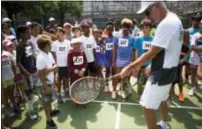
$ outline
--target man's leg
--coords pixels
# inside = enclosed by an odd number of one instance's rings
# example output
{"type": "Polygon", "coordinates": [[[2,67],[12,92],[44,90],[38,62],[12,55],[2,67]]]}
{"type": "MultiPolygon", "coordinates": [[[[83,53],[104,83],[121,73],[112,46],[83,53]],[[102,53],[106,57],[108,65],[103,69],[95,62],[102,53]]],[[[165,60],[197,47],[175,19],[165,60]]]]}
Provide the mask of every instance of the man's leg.
{"type": "Polygon", "coordinates": [[[162,119],[163,121],[167,121],[168,111],[168,106],[166,101],[165,101],[161,102],[161,103],[160,107],[162,119]]]}
{"type": "Polygon", "coordinates": [[[156,129],[156,113],[155,115],[156,111],[152,109],[148,109],[144,108],[144,116],[147,126],[148,129],[156,129]]]}

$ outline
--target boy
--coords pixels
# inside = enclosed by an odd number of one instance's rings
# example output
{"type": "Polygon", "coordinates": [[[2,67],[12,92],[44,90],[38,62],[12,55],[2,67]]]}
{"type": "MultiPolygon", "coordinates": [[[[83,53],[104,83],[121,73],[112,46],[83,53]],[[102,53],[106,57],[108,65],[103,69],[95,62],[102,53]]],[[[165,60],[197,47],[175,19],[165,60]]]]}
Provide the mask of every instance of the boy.
{"type": "Polygon", "coordinates": [[[191,82],[192,88],[189,92],[188,94],[191,96],[193,96],[195,94],[196,90],[196,86],[197,82],[196,77],[198,67],[202,61],[202,46],[201,48],[202,44],[202,21],[201,19],[199,26],[200,30],[201,31],[197,33],[192,36],[191,43],[191,48],[192,50],[189,62],[191,65],[191,82]]]}
{"type": "MultiPolygon", "coordinates": [[[[152,29],[152,24],[150,20],[145,19],[144,21],[143,19],[143,27],[142,25],[143,36],[138,37],[135,41],[134,46],[134,47],[136,50],[136,59],[145,53],[150,49],[151,45],[151,43],[153,39],[150,35],[151,27],[152,29]]],[[[139,103],[139,100],[142,94],[144,88],[142,87],[145,85],[147,78],[145,74],[145,70],[147,66],[148,68],[149,62],[148,62],[146,63],[141,67],[140,68],[137,76],[138,76],[137,80],[138,88],[137,86],[137,91],[138,95],[137,100],[139,103]]]]}
{"type": "Polygon", "coordinates": [[[76,26],[72,27],[72,31],[74,36],[71,38],[77,38],[81,36],[81,29],[78,25],[74,25],[76,26]]]}
{"type": "Polygon", "coordinates": [[[33,47],[31,43],[27,41],[30,39],[30,33],[29,28],[25,25],[19,25],[17,29],[17,34],[19,39],[19,43],[16,48],[17,62],[17,64],[23,74],[25,78],[25,89],[26,95],[28,98],[28,106],[29,118],[32,120],[36,120],[37,118],[36,112],[34,110],[34,105],[38,100],[38,95],[37,97],[34,93],[34,89],[38,81],[37,79],[36,72],[36,58],[35,56],[33,47]]]}
{"type": "Polygon", "coordinates": [[[67,61],[66,63],[67,57],[68,51],[69,51],[71,47],[70,45],[70,41],[65,39],[65,30],[63,28],[59,27],[57,29],[57,34],[58,40],[54,41],[52,45],[52,51],[57,64],[59,68],[58,75],[59,75],[58,82],[59,82],[58,87],[58,102],[60,103],[64,102],[63,101],[61,94],[61,86],[63,82],[63,90],[65,94],[65,96],[69,96],[69,89],[68,74],[67,61]]]}
{"type": "Polygon", "coordinates": [[[85,74],[90,75],[95,75],[96,71],[95,66],[95,52],[96,42],[93,36],[90,35],[90,27],[88,23],[83,23],[81,26],[81,27],[83,31],[83,35],[81,37],[82,47],[85,53],[87,58],[88,66],[85,74]]]}
{"type": "Polygon", "coordinates": [[[40,35],[37,40],[38,48],[40,49],[39,53],[37,57],[37,67],[38,75],[42,85],[40,88],[41,92],[44,109],[46,117],[46,122],[47,126],[49,126],[53,128],[58,128],[52,119],[52,118],[55,114],[60,112],[57,110],[52,110],[51,103],[54,99],[55,95],[54,80],[56,71],[57,73],[58,67],[57,65],[56,65],[52,55],[50,52],[51,48],[51,37],[48,36],[43,34],[44,35],[40,35]]]}
{"type": "MultiPolygon", "coordinates": [[[[6,115],[10,118],[15,116],[15,113],[13,111],[12,106],[14,106],[14,98],[13,94],[14,90],[14,80],[15,70],[14,61],[10,52],[4,50],[2,51],[1,52],[1,69],[3,74],[2,75],[2,88],[3,102],[5,106],[6,111],[6,115]],[[9,105],[9,98],[11,102],[11,105],[9,105]]],[[[7,47],[11,45],[13,43],[9,40],[4,40],[3,43],[4,46],[7,47]]]]}
{"type": "MultiPolygon", "coordinates": [[[[118,37],[117,36],[118,40],[115,42],[113,50],[113,64],[116,64],[116,73],[119,73],[122,69],[123,68],[129,64],[130,62],[134,60],[135,54],[133,50],[134,44],[134,36],[133,38],[130,34],[131,25],[129,21],[131,20],[127,19],[125,20],[128,22],[124,22],[124,20],[122,20],[122,35],[118,37]]],[[[120,84],[118,86],[120,79],[115,78],[114,81],[113,85],[114,87],[112,93],[112,98],[115,99],[116,97],[116,89],[119,90],[120,84]]],[[[120,91],[122,92],[121,95],[124,100],[126,96],[125,93],[125,92],[120,91]]]]}
{"type": "MultiPolygon", "coordinates": [[[[110,70],[112,70],[112,74],[114,70],[113,69],[115,68],[112,68],[112,64],[113,52],[113,48],[114,44],[117,39],[114,35],[113,37],[113,24],[112,22],[108,22],[106,25],[107,36],[104,40],[104,44],[105,48],[103,55],[103,66],[105,67],[106,77],[109,77],[110,75],[110,70]]],[[[106,82],[105,92],[109,92],[109,82],[106,82]]]]}

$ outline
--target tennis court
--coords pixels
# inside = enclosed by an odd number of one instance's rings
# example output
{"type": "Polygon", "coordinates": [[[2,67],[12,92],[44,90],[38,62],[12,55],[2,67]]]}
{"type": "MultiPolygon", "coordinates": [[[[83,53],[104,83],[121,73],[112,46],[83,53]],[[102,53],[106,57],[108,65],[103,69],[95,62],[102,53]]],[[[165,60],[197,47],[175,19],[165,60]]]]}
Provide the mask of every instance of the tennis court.
{"type": "MultiPolygon", "coordinates": [[[[136,87],[132,87],[134,88],[133,95],[127,101],[123,102],[120,97],[113,101],[109,93],[104,93],[100,95],[98,99],[93,102],[88,104],[86,108],[76,108],[72,107],[72,103],[68,98],[65,103],[57,105],[56,101],[52,104],[61,110],[61,112],[58,116],[53,118],[58,126],[58,129],[146,129],[146,125],[144,121],[143,111],[140,105],[134,102],[136,97],[136,87]]],[[[174,101],[172,105],[169,109],[169,124],[172,129],[202,129],[202,87],[198,88],[196,96],[192,97],[187,96],[187,94],[189,87],[184,85],[185,101],[186,102],[182,103],[178,102],[177,97],[178,89],[176,85],[176,95],[173,97],[174,101]]],[[[3,117],[3,121],[7,123],[13,127],[17,127],[19,126],[23,129],[46,129],[46,121],[44,111],[40,110],[39,114],[40,118],[38,120],[34,121],[29,120],[26,116],[26,110],[20,114],[15,118],[11,119],[7,119],[3,117]]],[[[159,112],[158,114],[158,120],[160,119],[159,112]]]]}

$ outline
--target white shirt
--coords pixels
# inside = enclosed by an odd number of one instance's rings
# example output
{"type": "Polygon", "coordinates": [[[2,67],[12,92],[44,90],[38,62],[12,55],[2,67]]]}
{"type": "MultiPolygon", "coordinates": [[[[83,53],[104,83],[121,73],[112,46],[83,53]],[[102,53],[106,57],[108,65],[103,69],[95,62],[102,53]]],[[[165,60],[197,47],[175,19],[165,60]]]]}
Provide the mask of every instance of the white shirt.
{"type": "Polygon", "coordinates": [[[12,62],[14,61],[11,53],[6,51],[3,51],[1,57],[1,68],[2,72],[1,70],[2,74],[2,79],[3,81],[10,80],[14,78],[14,74],[12,68],[12,62]]]}
{"type": "Polygon", "coordinates": [[[65,39],[63,42],[61,42],[58,40],[54,41],[52,45],[52,50],[50,51],[55,52],[56,56],[56,62],[59,67],[67,67],[67,57],[68,53],[71,48],[70,43],[70,41],[65,39]]]}
{"type": "Polygon", "coordinates": [[[37,37],[31,36],[31,38],[29,40],[31,43],[33,47],[33,49],[36,55],[37,54],[39,53],[39,49],[37,43],[37,37]]]}
{"type": "MultiPolygon", "coordinates": [[[[202,34],[198,33],[195,33],[192,37],[191,42],[191,46],[196,46],[200,48],[202,48],[202,34]]],[[[199,55],[199,53],[197,53],[194,51],[191,52],[191,57],[198,57],[199,55]]],[[[202,58],[201,52],[200,55],[202,58]]]]}
{"type": "Polygon", "coordinates": [[[95,61],[94,54],[93,50],[96,48],[96,42],[93,36],[85,37],[83,34],[81,37],[82,46],[83,44],[82,48],[84,51],[85,52],[88,63],[94,62],[95,61]]]}
{"type": "MultiPolygon", "coordinates": [[[[55,62],[51,53],[49,52],[48,54],[40,50],[38,55],[37,56],[36,64],[37,70],[37,71],[50,68],[51,67],[55,64],[55,62]]],[[[54,82],[54,72],[51,72],[47,74],[46,77],[46,83],[51,84],[55,83],[54,82]]]]}

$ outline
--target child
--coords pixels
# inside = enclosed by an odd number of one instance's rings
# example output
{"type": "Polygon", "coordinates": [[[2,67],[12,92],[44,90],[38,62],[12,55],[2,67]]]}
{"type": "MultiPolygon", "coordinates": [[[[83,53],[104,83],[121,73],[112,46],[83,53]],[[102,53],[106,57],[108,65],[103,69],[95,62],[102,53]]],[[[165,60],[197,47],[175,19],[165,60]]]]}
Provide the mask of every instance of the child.
{"type": "MultiPolygon", "coordinates": [[[[122,69],[123,68],[129,64],[130,62],[134,60],[135,54],[133,50],[134,44],[134,39],[130,34],[131,25],[129,21],[131,20],[127,19],[126,22],[122,21],[122,35],[118,37],[117,36],[118,40],[115,42],[113,52],[113,64],[116,64],[116,73],[119,73],[122,69]]],[[[118,86],[120,79],[115,78],[114,81],[113,85],[114,87],[112,93],[112,98],[115,99],[116,97],[116,89],[119,90],[120,84],[118,86]]],[[[124,100],[126,96],[124,92],[121,92],[121,95],[124,100]]]]}
{"type": "Polygon", "coordinates": [[[191,65],[191,83],[192,87],[188,94],[191,96],[193,96],[195,94],[196,90],[196,86],[197,82],[196,77],[198,67],[202,61],[202,46],[201,48],[202,44],[202,19],[200,22],[199,29],[200,27],[200,32],[197,33],[192,36],[191,43],[191,48],[192,50],[189,62],[191,65]]]}
{"type": "Polygon", "coordinates": [[[71,45],[73,49],[69,51],[68,56],[68,71],[70,75],[71,73],[70,80],[70,84],[71,84],[76,80],[84,76],[85,72],[86,72],[87,64],[87,59],[85,54],[81,49],[81,42],[80,38],[73,38],[71,42],[71,45]]]}
{"type": "Polygon", "coordinates": [[[87,23],[83,23],[81,26],[83,31],[83,35],[81,37],[82,47],[85,53],[87,58],[88,66],[85,74],[88,75],[95,75],[96,71],[95,66],[95,52],[96,42],[93,36],[90,35],[90,25],[87,23]]]}
{"type": "MultiPolygon", "coordinates": [[[[80,38],[73,38],[71,42],[71,45],[73,49],[69,51],[68,56],[68,67],[69,71],[68,69],[69,74],[71,74],[70,78],[70,82],[71,84],[78,79],[82,77],[84,77],[86,71],[87,65],[87,59],[85,54],[81,49],[81,42],[80,38]]],[[[81,105],[75,104],[73,105],[77,107],[81,107],[85,108],[85,105],[81,105]]]]}
{"type": "MultiPolygon", "coordinates": [[[[1,69],[3,74],[2,75],[2,88],[3,102],[5,106],[6,111],[6,115],[10,118],[15,116],[15,112],[14,114],[12,107],[14,103],[14,98],[13,94],[14,90],[14,80],[15,70],[14,61],[10,52],[6,51],[5,52],[5,48],[2,52],[1,50],[1,69]],[[11,101],[11,105],[9,105],[9,100],[11,101]]],[[[4,40],[3,43],[4,46],[7,47],[14,43],[12,43],[10,40],[4,40]]]]}
{"type": "Polygon", "coordinates": [[[55,62],[51,53],[50,54],[51,46],[51,37],[48,36],[43,34],[44,35],[40,35],[37,40],[38,48],[40,49],[39,53],[37,57],[37,67],[38,75],[42,85],[40,88],[41,92],[44,109],[46,117],[46,122],[47,126],[49,126],[53,128],[58,128],[52,119],[52,117],[58,113],[59,113],[59,110],[52,110],[51,103],[52,102],[53,102],[55,96],[54,79],[56,77],[55,75],[56,71],[57,73],[58,67],[55,62]]]}
{"type": "Polygon", "coordinates": [[[37,97],[34,93],[34,88],[38,82],[36,74],[36,57],[35,57],[33,48],[30,42],[27,41],[30,39],[30,33],[29,28],[25,25],[19,25],[17,29],[17,33],[19,41],[19,43],[16,48],[17,62],[17,64],[23,74],[25,78],[25,82],[26,95],[28,98],[28,106],[29,118],[32,120],[36,120],[37,118],[36,112],[34,110],[34,105],[38,100],[38,95],[37,97]]]}
{"type": "MultiPolygon", "coordinates": [[[[145,53],[150,49],[151,45],[151,43],[153,39],[150,35],[151,27],[152,29],[152,24],[150,20],[145,19],[144,21],[143,19],[143,28],[142,26],[143,36],[138,37],[135,41],[134,46],[134,47],[136,50],[136,59],[145,53]]],[[[137,76],[138,76],[137,80],[138,88],[137,86],[137,91],[138,95],[137,100],[139,103],[139,100],[142,94],[144,88],[142,87],[145,85],[147,78],[145,74],[145,70],[147,66],[148,68],[149,62],[146,63],[140,68],[137,76]]]]}
{"type": "Polygon", "coordinates": [[[95,65],[97,73],[97,76],[100,76],[98,77],[102,76],[102,72],[101,74],[102,70],[103,62],[103,47],[104,47],[101,41],[101,38],[99,38],[99,30],[98,29],[94,29],[92,30],[94,38],[96,42],[95,55],[95,65]]]}
{"type": "Polygon", "coordinates": [[[74,35],[72,38],[77,38],[81,36],[81,29],[78,25],[74,25],[76,26],[72,27],[72,31],[74,35]]]}
{"type": "Polygon", "coordinates": [[[70,41],[65,39],[65,30],[64,32],[63,28],[59,27],[58,26],[57,31],[58,40],[54,41],[52,45],[52,50],[53,54],[56,59],[56,62],[59,67],[59,69],[58,73],[59,77],[58,82],[59,82],[58,87],[58,102],[60,103],[64,102],[63,101],[61,94],[61,86],[63,82],[63,90],[65,94],[65,96],[69,96],[69,89],[68,74],[67,69],[68,71],[67,65],[68,67],[66,60],[67,60],[67,56],[68,52],[69,51],[71,47],[70,45],[70,41]]]}
{"type": "MultiPolygon", "coordinates": [[[[107,36],[106,37],[104,40],[104,44],[105,48],[103,55],[103,63],[105,70],[104,72],[106,73],[106,77],[109,77],[110,73],[110,71],[111,69],[113,74],[114,69],[113,71],[112,65],[113,49],[114,44],[116,40],[117,40],[115,36],[113,36],[113,24],[112,22],[108,22],[106,25],[107,36]]],[[[105,92],[109,92],[109,82],[106,82],[105,92]]]]}

